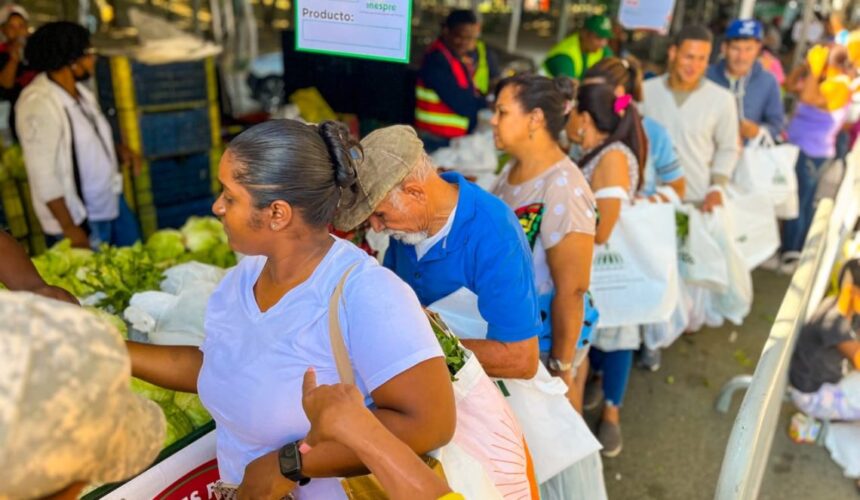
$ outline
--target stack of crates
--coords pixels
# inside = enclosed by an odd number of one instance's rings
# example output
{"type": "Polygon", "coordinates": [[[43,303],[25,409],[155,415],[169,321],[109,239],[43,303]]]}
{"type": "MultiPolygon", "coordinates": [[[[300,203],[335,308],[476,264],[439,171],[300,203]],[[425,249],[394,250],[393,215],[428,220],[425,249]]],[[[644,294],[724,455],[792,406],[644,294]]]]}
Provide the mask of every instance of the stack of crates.
{"type": "Polygon", "coordinates": [[[30,255],[36,255],[45,251],[46,247],[45,239],[39,222],[32,207],[28,181],[20,179],[6,178],[0,181],[0,212],[2,212],[2,219],[0,227],[14,237],[22,247],[26,249],[30,255]]]}
{"type": "Polygon", "coordinates": [[[125,197],[139,218],[143,235],[147,237],[159,228],[180,227],[189,216],[210,214],[215,192],[220,188],[217,181],[217,168],[222,148],[215,64],[212,58],[196,61],[154,65],[141,64],[122,55],[98,59],[96,70],[99,102],[117,136],[116,140],[140,154],[144,160],[140,176],[125,178],[125,197]]]}

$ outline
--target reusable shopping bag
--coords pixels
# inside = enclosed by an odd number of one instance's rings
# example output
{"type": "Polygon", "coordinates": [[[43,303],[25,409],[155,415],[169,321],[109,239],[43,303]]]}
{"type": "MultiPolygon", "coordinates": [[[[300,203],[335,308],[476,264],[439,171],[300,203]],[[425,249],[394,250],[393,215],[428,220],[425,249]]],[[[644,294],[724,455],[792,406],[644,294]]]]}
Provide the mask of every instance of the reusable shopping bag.
{"type": "MultiPolygon", "coordinates": [[[[518,491],[526,498],[538,499],[538,488],[524,436],[512,411],[485,373],[474,355],[466,350],[467,358],[465,365],[455,374],[454,390],[456,405],[457,425],[453,441],[430,455],[421,458],[455,490],[471,498],[502,500],[503,494],[518,491]]],[[[341,279],[330,300],[328,316],[330,341],[340,379],[342,383],[355,384],[355,377],[338,316],[338,308],[343,299],[343,287],[352,268],[349,268],[341,279]]],[[[341,479],[344,490],[350,500],[388,499],[376,478],[370,475],[341,479]]],[[[448,328],[431,315],[428,320],[437,322],[436,327],[448,328]]]]}
{"type": "Polygon", "coordinates": [[[729,198],[723,200],[731,218],[732,233],[737,247],[744,259],[749,270],[753,270],[773,255],[778,249],[780,245],[779,229],[771,200],[764,194],[758,193],[734,195],[730,194],[729,198]]]}
{"type": "Polygon", "coordinates": [[[724,293],[709,292],[713,294],[706,312],[706,323],[712,325],[718,321],[718,316],[726,319],[739,326],[750,310],[753,298],[752,279],[747,263],[733,236],[734,232],[732,221],[726,207],[716,207],[713,211],[704,215],[706,226],[720,246],[726,263],[728,274],[728,286],[724,293]]]}
{"type": "Polygon", "coordinates": [[[678,260],[675,215],[675,207],[669,204],[638,203],[634,205],[624,204],[617,222],[607,243],[595,247],[590,288],[600,315],[599,328],[605,328],[665,322],[669,319],[678,300],[678,288],[677,284],[678,260]]]}
{"type": "Polygon", "coordinates": [[[728,285],[728,273],[726,263],[719,245],[710,233],[706,226],[702,212],[690,204],[686,204],[676,208],[678,215],[678,256],[680,273],[686,283],[697,286],[721,292],[725,290],[728,285]]]}
{"type": "Polygon", "coordinates": [[[734,175],[734,183],[746,193],[758,193],[766,195],[774,205],[776,215],[783,219],[792,219],[798,216],[798,191],[795,167],[800,148],[792,144],[776,144],[766,129],[762,128],[760,134],[744,147],[734,175]]]}
{"type": "MultiPolygon", "coordinates": [[[[600,449],[600,444],[592,434],[583,419],[570,404],[566,396],[568,389],[563,380],[552,376],[540,362],[536,376],[530,380],[512,379],[496,379],[497,384],[520,424],[534,462],[534,469],[538,483],[543,483],[584,458],[600,449]]],[[[477,296],[466,288],[461,289],[429,306],[432,311],[437,312],[460,338],[486,339],[487,324],[480,315],[477,305],[477,296]]]]}

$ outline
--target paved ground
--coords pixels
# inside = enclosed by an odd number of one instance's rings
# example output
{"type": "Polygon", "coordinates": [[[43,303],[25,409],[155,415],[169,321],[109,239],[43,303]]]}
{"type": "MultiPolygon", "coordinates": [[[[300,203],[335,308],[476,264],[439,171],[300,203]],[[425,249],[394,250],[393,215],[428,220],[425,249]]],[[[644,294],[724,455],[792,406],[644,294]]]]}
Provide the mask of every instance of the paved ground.
{"type": "MultiPolygon", "coordinates": [[[[712,499],[726,445],[742,395],[737,393],[729,415],[721,415],[714,410],[714,401],[723,383],[736,374],[752,373],[788,283],[787,277],[764,271],[754,273],[756,299],[752,311],[743,327],[728,326],[704,330],[692,336],[684,336],[664,354],[662,369],[655,374],[634,369],[622,416],[625,451],[618,457],[604,461],[609,499],[676,500],[712,499]]],[[[851,482],[845,479],[824,448],[791,443],[786,434],[787,422],[794,409],[788,403],[783,408],[760,496],[761,500],[805,499],[828,500],[859,498],[851,482]]]]}

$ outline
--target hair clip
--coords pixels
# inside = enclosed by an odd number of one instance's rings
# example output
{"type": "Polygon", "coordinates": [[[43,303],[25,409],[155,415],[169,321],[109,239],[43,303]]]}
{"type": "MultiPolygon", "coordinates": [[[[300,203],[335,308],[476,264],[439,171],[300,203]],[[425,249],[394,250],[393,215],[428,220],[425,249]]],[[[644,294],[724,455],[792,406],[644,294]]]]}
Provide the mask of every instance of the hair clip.
{"type": "Polygon", "coordinates": [[[576,104],[576,100],[574,99],[570,99],[565,102],[564,111],[563,110],[563,115],[569,115],[573,110],[576,104]]]}
{"type": "Polygon", "coordinates": [[[625,111],[629,106],[632,101],[632,96],[629,94],[625,94],[616,98],[614,102],[613,108],[615,113],[620,116],[623,116],[625,111]]]}

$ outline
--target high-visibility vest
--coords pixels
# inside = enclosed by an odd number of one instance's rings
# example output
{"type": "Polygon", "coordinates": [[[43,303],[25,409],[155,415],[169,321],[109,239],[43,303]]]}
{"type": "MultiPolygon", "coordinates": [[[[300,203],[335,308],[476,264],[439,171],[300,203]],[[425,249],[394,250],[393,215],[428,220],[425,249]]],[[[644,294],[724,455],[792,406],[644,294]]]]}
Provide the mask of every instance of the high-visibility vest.
{"type": "Polygon", "coordinates": [[[475,72],[473,76],[473,82],[477,90],[484,95],[488,94],[490,81],[490,73],[486,46],[484,42],[479,39],[476,44],[476,48],[478,56],[475,72]]]}
{"type": "MultiPolygon", "coordinates": [[[[416,129],[423,130],[438,136],[446,138],[453,138],[467,135],[469,128],[469,118],[458,114],[442,101],[434,90],[424,86],[423,81],[419,78],[416,85],[416,99],[415,122],[416,129]]],[[[459,87],[465,90],[473,88],[473,84],[468,76],[463,64],[455,58],[448,48],[438,39],[429,47],[425,56],[437,51],[441,52],[447,61],[459,87]]]]}
{"type": "MultiPolygon", "coordinates": [[[[546,61],[555,56],[561,54],[569,56],[572,60],[574,69],[574,75],[565,75],[577,79],[581,79],[585,71],[608,55],[608,51],[604,49],[589,53],[586,56],[585,64],[583,61],[583,54],[581,49],[580,36],[576,33],[555,45],[547,54],[543,67],[547,74],[552,74],[546,65],[546,61]]],[[[551,75],[555,77],[560,75],[551,75]]]]}

